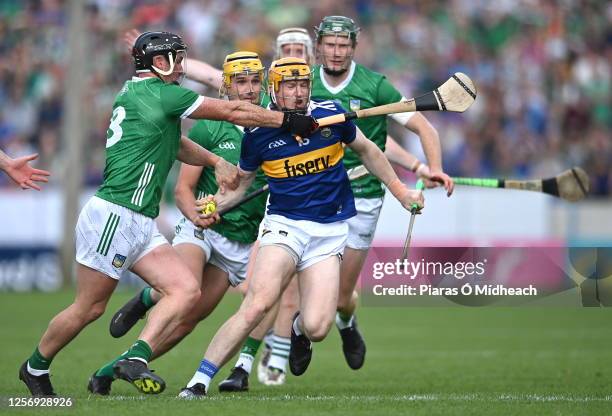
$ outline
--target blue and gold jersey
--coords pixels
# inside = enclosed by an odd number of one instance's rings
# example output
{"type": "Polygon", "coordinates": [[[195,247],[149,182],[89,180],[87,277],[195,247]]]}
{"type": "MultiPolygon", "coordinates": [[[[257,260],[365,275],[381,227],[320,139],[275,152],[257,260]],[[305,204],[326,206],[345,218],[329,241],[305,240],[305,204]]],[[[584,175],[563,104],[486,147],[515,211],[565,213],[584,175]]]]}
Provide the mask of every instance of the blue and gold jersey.
{"type": "MultiPolygon", "coordinates": [[[[322,223],[328,223],[348,219],[356,214],[352,190],[342,160],[344,152],[342,143],[350,143],[356,138],[356,126],[351,120],[346,122],[322,128],[308,138],[304,138],[302,144],[298,143],[288,130],[279,128],[258,128],[246,129],[243,138],[239,166],[244,171],[256,171],[260,166],[268,179],[270,195],[268,214],[277,214],[295,220],[307,220],[322,223]]],[[[310,114],[317,119],[346,112],[332,101],[311,101],[309,108],[310,114]]]]}

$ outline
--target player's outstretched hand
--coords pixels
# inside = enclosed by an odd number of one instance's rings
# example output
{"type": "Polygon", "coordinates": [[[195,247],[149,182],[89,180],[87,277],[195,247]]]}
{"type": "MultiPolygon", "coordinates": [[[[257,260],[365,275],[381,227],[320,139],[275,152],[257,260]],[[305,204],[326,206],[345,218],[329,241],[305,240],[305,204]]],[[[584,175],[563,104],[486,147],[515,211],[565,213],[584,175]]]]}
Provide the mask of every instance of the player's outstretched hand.
{"type": "Polygon", "coordinates": [[[50,176],[49,172],[44,170],[36,169],[30,166],[28,162],[29,162],[38,158],[38,154],[32,154],[30,155],[8,160],[5,170],[9,177],[23,189],[34,189],[39,191],[41,190],[40,186],[35,183],[40,182],[44,183],[48,182],[48,176],[50,176]]]}
{"type": "Polygon", "coordinates": [[[284,117],[282,127],[288,129],[292,135],[302,138],[304,137],[308,137],[318,130],[319,126],[317,120],[311,116],[309,116],[293,113],[284,113],[284,117]]]}
{"type": "Polygon", "coordinates": [[[240,180],[237,167],[228,162],[224,158],[220,158],[215,165],[215,175],[216,181],[219,186],[219,190],[220,194],[224,194],[227,189],[234,190],[238,187],[240,180]]]}
{"type": "MultiPolygon", "coordinates": [[[[444,187],[447,192],[447,196],[451,196],[454,190],[454,182],[452,178],[444,172],[440,171],[432,171],[427,179],[430,182],[438,183],[444,187]]],[[[425,181],[426,187],[430,188],[429,187],[425,181]]]]}
{"type": "Polygon", "coordinates": [[[192,218],[192,222],[197,226],[206,229],[219,222],[220,222],[221,218],[217,211],[217,201],[213,195],[208,195],[203,198],[196,200],[196,204],[195,211],[198,213],[192,218]],[[216,208],[211,212],[210,208],[211,204],[216,208]]]}

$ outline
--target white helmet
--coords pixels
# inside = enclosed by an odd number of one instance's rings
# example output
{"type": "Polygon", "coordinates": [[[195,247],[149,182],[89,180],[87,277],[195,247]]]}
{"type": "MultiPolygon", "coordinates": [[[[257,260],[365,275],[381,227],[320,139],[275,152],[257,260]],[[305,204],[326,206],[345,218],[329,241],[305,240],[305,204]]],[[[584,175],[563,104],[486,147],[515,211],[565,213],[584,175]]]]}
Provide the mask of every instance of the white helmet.
{"type": "Polygon", "coordinates": [[[312,40],[306,29],[297,27],[281,29],[276,40],[276,54],[275,59],[284,58],[281,55],[282,50],[281,49],[283,45],[292,44],[301,44],[305,46],[306,50],[306,55],[305,59],[309,65],[314,64],[314,53],[312,40]]]}

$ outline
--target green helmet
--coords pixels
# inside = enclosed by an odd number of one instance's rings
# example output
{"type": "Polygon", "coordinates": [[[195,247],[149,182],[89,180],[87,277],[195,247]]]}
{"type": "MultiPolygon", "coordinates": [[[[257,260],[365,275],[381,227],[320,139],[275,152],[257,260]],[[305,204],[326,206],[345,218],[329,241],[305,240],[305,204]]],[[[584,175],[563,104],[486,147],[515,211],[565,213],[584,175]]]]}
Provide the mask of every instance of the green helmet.
{"type": "Polygon", "coordinates": [[[317,28],[315,25],[315,36],[318,43],[322,36],[333,35],[349,37],[353,42],[353,44],[357,44],[357,39],[360,29],[356,24],[353,19],[343,16],[325,16],[317,28]]]}

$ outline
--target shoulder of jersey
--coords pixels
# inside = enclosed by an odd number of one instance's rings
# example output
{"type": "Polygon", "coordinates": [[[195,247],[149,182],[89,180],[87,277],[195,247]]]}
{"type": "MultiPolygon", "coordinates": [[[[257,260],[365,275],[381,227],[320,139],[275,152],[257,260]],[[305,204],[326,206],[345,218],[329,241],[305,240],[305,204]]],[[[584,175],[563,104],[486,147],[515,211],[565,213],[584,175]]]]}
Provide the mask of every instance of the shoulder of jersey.
{"type": "Polygon", "coordinates": [[[311,100],[310,105],[310,110],[312,115],[316,117],[320,117],[323,115],[331,115],[335,114],[344,113],[344,109],[332,100],[324,100],[320,101],[316,100],[311,100]]]}
{"type": "Polygon", "coordinates": [[[385,75],[381,73],[368,68],[365,66],[361,64],[356,63],[356,67],[355,72],[359,72],[363,75],[372,77],[381,78],[385,77],[385,75]]]}

